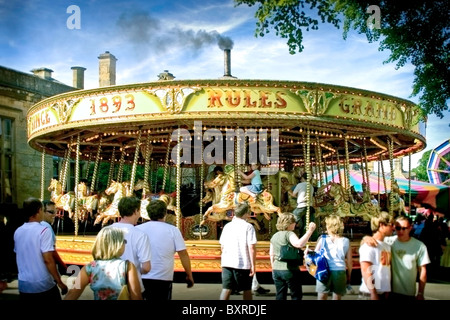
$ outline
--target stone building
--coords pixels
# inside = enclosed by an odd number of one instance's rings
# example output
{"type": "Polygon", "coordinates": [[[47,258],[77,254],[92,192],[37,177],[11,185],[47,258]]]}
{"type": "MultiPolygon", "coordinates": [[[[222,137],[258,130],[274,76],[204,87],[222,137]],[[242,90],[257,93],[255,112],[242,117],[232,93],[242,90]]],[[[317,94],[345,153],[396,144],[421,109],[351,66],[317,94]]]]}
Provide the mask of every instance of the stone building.
{"type": "MultiPolygon", "coordinates": [[[[27,142],[27,129],[26,116],[29,108],[43,99],[65,92],[76,90],[77,88],[64,84],[52,78],[52,70],[45,68],[33,69],[30,74],[0,66],[0,204],[16,204],[20,208],[26,198],[32,196],[40,198],[41,190],[41,172],[42,154],[30,147],[27,142]]],[[[48,154],[45,158],[45,181],[48,182],[53,176],[53,157],[48,154]]],[[[83,87],[82,73],[84,68],[74,66],[74,85],[76,82],[78,88],[83,87]]],[[[50,195],[45,185],[44,198],[48,199],[50,195]]]]}

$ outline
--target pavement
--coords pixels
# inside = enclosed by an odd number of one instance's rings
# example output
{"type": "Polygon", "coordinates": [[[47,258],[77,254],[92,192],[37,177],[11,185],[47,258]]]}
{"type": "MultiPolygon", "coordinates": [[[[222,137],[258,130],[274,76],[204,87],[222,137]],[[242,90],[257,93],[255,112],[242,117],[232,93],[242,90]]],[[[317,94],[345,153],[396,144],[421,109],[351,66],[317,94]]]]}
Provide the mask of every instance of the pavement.
{"type": "MultiPolygon", "coordinates": [[[[186,284],[181,282],[174,282],[173,289],[173,300],[218,300],[222,289],[220,283],[210,283],[198,282],[191,288],[187,288],[186,284]]],[[[425,293],[425,300],[450,300],[450,282],[431,282],[426,284],[425,293]]],[[[9,283],[7,287],[0,296],[0,301],[5,300],[19,300],[18,285],[17,279],[9,283]]],[[[253,300],[275,300],[275,285],[272,283],[267,283],[261,282],[260,284],[263,288],[271,290],[269,293],[262,295],[254,295],[253,300]]],[[[317,300],[317,294],[313,284],[303,284],[303,300],[317,300]]],[[[352,285],[353,292],[342,297],[342,300],[358,300],[358,291],[359,285],[352,285]]],[[[93,294],[90,288],[87,286],[79,300],[93,300],[93,294]]],[[[231,295],[230,300],[242,300],[242,294],[238,295],[231,295]]],[[[63,280],[66,284],[69,276],[63,276],[63,280]]],[[[196,278],[194,274],[194,279],[196,278]]]]}

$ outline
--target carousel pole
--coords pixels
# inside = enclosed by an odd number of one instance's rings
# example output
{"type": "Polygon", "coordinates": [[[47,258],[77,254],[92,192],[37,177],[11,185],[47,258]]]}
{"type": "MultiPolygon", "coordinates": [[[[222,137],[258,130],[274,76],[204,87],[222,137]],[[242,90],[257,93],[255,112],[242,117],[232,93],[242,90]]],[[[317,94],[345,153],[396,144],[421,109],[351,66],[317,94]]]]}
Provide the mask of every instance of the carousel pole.
{"type": "Polygon", "coordinates": [[[61,186],[62,184],[62,193],[64,193],[64,191],[66,188],[66,181],[69,169],[70,158],[71,152],[71,147],[73,143],[73,136],[71,136],[70,143],[68,147],[67,157],[65,163],[64,172],[62,181],[61,186]]]}
{"type": "Polygon", "coordinates": [[[170,140],[171,142],[170,134],[168,140],[167,144],[167,148],[165,157],[164,168],[163,182],[162,187],[162,191],[165,191],[167,175],[168,173],[168,166],[170,150],[170,140]]]}
{"type": "Polygon", "coordinates": [[[349,198],[350,199],[350,176],[349,160],[348,143],[348,137],[346,133],[345,136],[345,169],[346,189],[347,195],[349,198]]]}
{"type": "Polygon", "coordinates": [[[133,193],[135,184],[135,179],[137,167],[138,157],[139,159],[139,153],[141,138],[141,130],[139,130],[138,139],[137,137],[135,152],[134,158],[131,175],[130,188],[130,195],[133,193]]]}
{"type": "Polygon", "coordinates": [[[40,196],[40,200],[43,201],[44,199],[44,192],[45,174],[45,148],[43,148],[41,162],[41,185],[40,196]]]}
{"type": "MultiPolygon", "coordinates": [[[[311,176],[310,155],[310,142],[311,144],[310,135],[310,130],[308,127],[307,131],[306,142],[306,156],[305,160],[307,177],[306,186],[306,200],[307,198],[306,216],[305,227],[306,231],[308,230],[310,222],[310,210],[311,196],[312,196],[310,191],[311,181],[311,176]]],[[[301,232],[300,230],[300,234],[301,236],[301,232]]]]}
{"type": "MultiPolygon", "coordinates": [[[[384,168],[383,159],[382,155],[380,155],[380,159],[381,169],[383,181],[385,193],[386,197],[387,195],[387,187],[385,175],[384,168]]],[[[386,203],[387,205],[389,200],[387,197],[386,199],[386,203]]]]}
{"type": "Polygon", "coordinates": [[[340,166],[340,159],[339,152],[337,149],[337,170],[339,179],[339,183],[343,186],[344,182],[342,178],[342,176],[340,166]]]}
{"type": "MultiPolygon", "coordinates": [[[[204,169],[203,152],[203,143],[201,143],[200,150],[201,154],[201,158],[200,177],[200,187],[199,185],[200,191],[200,199],[202,198],[204,189],[204,169]]],[[[204,221],[203,212],[203,201],[200,201],[199,204],[199,216],[201,221],[199,221],[200,227],[200,241],[202,238],[202,222],[204,221]]]]}
{"type": "Polygon", "coordinates": [[[411,217],[411,210],[412,206],[411,201],[412,201],[411,186],[411,151],[408,155],[409,160],[408,177],[408,187],[409,193],[408,197],[409,203],[409,214],[411,217]]]}
{"type": "Polygon", "coordinates": [[[389,196],[389,214],[392,215],[393,215],[393,208],[394,196],[392,191],[394,183],[395,183],[394,171],[393,158],[393,141],[391,137],[389,137],[388,144],[389,159],[390,169],[391,184],[391,188],[389,196]]]}
{"type": "Polygon", "coordinates": [[[370,195],[370,176],[368,168],[367,155],[367,150],[366,145],[365,138],[363,138],[363,144],[364,158],[366,178],[367,184],[366,186],[369,193],[370,195]]]}
{"type": "Polygon", "coordinates": [[[150,167],[150,159],[152,151],[152,149],[150,143],[150,137],[149,135],[146,142],[145,153],[145,158],[144,177],[144,182],[143,193],[142,197],[145,198],[146,196],[150,191],[149,181],[150,181],[151,184],[151,178],[149,179],[150,167]]]}
{"type": "Polygon", "coordinates": [[[94,166],[93,173],[90,190],[92,195],[92,193],[96,188],[95,189],[96,184],[96,180],[97,176],[98,168],[100,160],[100,157],[102,145],[102,141],[103,135],[100,135],[100,139],[98,147],[95,161],[94,166]]]}
{"type": "Polygon", "coordinates": [[[181,230],[181,213],[180,204],[181,196],[180,198],[181,186],[181,138],[180,127],[178,127],[177,148],[177,152],[176,173],[176,224],[177,228],[181,230]]]}
{"type": "Polygon", "coordinates": [[[125,157],[125,149],[123,145],[121,148],[121,157],[119,163],[119,167],[117,177],[117,181],[121,183],[123,178],[124,159],[125,157]]]}
{"type": "MultiPolygon", "coordinates": [[[[79,163],[80,143],[80,135],[78,132],[77,139],[76,150],[75,171],[75,186],[78,186],[79,182],[79,163]]],[[[75,219],[75,236],[79,235],[78,234],[78,221],[79,217],[78,206],[78,192],[75,192],[75,203],[74,207],[75,219]]]]}
{"type": "Polygon", "coordinates": [[[107,188],[111,185],[111,183],[114,171],[115,159],[115,147],[113,147],[113,149],[111,157],[110,167],[108,175],[107,188]]]}
{"type": "Polygon", "coordinates": [[[91,156],[92,156],[90,152],[89,155],[87,163],[87,167],[85,177],[86,180],[88,180],[90,168],[91,156]]]}

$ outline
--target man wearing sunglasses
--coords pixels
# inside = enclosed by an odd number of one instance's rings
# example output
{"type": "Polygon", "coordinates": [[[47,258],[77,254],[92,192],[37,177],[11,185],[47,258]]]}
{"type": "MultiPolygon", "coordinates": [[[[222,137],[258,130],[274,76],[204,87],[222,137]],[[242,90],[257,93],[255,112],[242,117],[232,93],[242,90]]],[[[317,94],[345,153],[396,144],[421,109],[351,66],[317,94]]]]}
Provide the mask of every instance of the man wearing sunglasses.
{"type": "Polygon", "coordinates": [[[405,216],[399,216],[396,220],[395,226],[396,236],[386,238],[386,242],[391,244],[392,260],[392,292],[391,297],[394,299],[414,299],[423,300],[425,286],[427,279],[427,271],[426,266],[430,261],[426,247],[424,243],[411,236],[412,228],[412,223],[411,219],[405,216]],[[416,289],[416,280],[419,272],[419,282],[417,292],[416,289]]]}
{"type": "MultiPolygon", "coordinates": [[[[385,237],[383,241],[391,245],[392,263],[392,291],[388,298],[398,300],[424,300],[424,291],[427,278],[427,271],[426,266],[430,261],[426,247],[424,243],[411,236],[412,230],[412,220],[405,216],[400,216],[396,218],[395,227],[396,235],[391,237],[385,237]],[[416,291],[416,280],[419,273],[418,289],[416,291]]],[[[372,246],[377,246],[375,239],[365,236],[362,242],[372,246]]]]}

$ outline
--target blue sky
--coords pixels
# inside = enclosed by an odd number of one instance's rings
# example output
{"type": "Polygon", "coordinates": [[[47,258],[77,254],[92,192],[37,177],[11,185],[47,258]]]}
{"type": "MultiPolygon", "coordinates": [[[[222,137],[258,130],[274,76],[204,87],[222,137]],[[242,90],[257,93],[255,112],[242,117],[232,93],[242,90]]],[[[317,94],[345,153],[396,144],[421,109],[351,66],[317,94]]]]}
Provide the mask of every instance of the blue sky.
{"type": "MultiPolygon", "coordinates": [[[[328,25],[320,25],[319,30],[306,32],[304,36],[304,52],[293,55],[289,54],[285,39],[277,38],[273,32],[263,38],[254,36],[256,8],[245,6],[235,7],[232,0],[165,0],[139,0],[125,1],[87,0],[83,1],[69,0],[0,0],[0,65],[27,73],[33,68],[45,67],[53,69],[53,78],[72,86],[72,66],[85,66],[85,89],[98,87],[98,56],[108,50],[118,59],[116,84],[156,81],[159,73],[167,69],[178,79],[216,79],[223,75],[223,52],[217,44],[217,35],[233,42],[231,74],[240,79],[288,80],[318,82],[354,87],[384,93],[417,102],[417,97],[411,98],[414,68],[409,64],[397,70],[394,64],[383,64],[390,52],[380,52],[376,43],[369,44],[364,36],[351,31],[346,41],[342,37],[342,31],[328,25]],[[80,29],[69,29],[66,24],[72,13],[66,13],[69,5],[77,5],[80,9],[80,29]]],[[[443,120],[431,115],[427,123],[427,147],[424,151],[435,148],[442,142],[450,138],[449,130],[450,116],[448,110],[443,120]]],[[[421,152],[412,156],[413,167],[422,156],[421,152]]],[[[404,169],[409,165],[406,159],[404,169]]]]}

